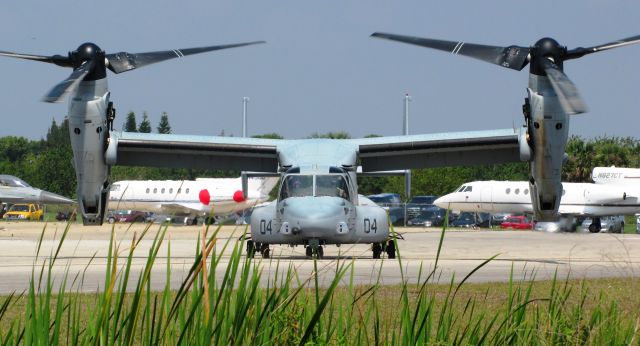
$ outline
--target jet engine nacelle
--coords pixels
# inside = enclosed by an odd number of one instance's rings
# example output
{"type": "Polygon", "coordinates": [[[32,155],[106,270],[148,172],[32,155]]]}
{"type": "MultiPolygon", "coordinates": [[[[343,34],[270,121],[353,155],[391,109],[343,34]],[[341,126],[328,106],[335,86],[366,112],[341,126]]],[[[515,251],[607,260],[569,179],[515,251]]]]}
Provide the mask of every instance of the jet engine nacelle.
{"type": "Polygon", "coordinates": [[[109,134],[107,119],[107,109],[109,102],[109,95],[106,78],[94,81],[82,81],[70,102],[69,111],[69,127],[73,156],[73,163],[75,168],[77,180],[77,198],[82,216],[84,225],[102,225],[109,191],[108,177],[109,173],[109,167],[105,162],[105,151],[109,134]]]}
{"type": "Polygon", "coordinates": [[[534,92],[530,87],[528,91],[529,97],[529,116],[524,112],[528,122],[529,142],[532,149],[532,155],[529,180],[532,202],[536,220],[541,221],[556,221],[559,217],[558,210],[562,195],[561,172],[564,159],[565,148],[568,138],[568,117],[561,107],[558,99],[546,76],[530,75],[530,85],[536,84],[536,89],[540,92],[534,92]]]}
{"type": "Polygon", "coordinates": [[[635,196],[627,196],[627,193],[622,189],[616,187],[599,185],[594,185],[586,188],[584,192],[585,200],[589,203],[605,203],[620,202],[625,200],[629,197],[633,198],[635,196]]]}

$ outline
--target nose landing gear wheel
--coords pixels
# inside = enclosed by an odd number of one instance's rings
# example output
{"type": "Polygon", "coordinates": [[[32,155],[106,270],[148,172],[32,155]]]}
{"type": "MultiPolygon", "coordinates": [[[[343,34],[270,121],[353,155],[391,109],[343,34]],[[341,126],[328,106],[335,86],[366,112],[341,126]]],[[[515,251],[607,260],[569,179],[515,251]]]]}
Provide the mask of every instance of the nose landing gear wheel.
{"type": "Polygon", "coordinates": [[[305,254],[307,258],[309,258],[313,257],[317,259],[323,259],[324,257],[323,251],[323,247],[319,245],[314,248],[315,247],[310,245],[305,247],[305,254]]]}

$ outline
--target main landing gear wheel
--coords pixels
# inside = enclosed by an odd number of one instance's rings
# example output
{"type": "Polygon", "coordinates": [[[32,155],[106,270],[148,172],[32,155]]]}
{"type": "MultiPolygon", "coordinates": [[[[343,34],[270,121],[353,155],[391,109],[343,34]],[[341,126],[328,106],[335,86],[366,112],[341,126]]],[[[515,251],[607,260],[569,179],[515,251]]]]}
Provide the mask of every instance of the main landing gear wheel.
{"type": "Polygon", "coordinates": [[[254,258],[255,254],[255,245],[253,241],[252,240],[248,240],[246,244],[246,249],[247,257],[250,258],[254,258]]]}
{"type": "Polygon", "coordinates": [[[594,218],[592,222],[589,226],[589,231],[592,233],[599,233],[601,230],[601,223],[600,218],[594,218]]]}
{"type": "Polygon", "coordinates": [[[392,238],[391,240],[389,240],[387,245],[386,248],[386,252],[388,256],[389,259],[395,259],[396,257],[396,253],[395,242],[392,238]]]}
{"type": "Polygon", "coordinates": [[[266,259],[270,258],[270,251],[269,246],[268,244],[264,244],[261,246],[261,250],[262,258],[266,259]]]}
{"type": "Polygon", "coordinates": [[[380,243],[373,243],[372,246],[373,258],[376,259],[380,259],[381,257],[382,249],[382,245],[381,247],[380,243]]]}
{"type": "Polygon", "coordinates": [[[312,250],[311,246],[306,246],[305,249],[305,253],[306,257],[311,258],[312,256],[312,250]]]}

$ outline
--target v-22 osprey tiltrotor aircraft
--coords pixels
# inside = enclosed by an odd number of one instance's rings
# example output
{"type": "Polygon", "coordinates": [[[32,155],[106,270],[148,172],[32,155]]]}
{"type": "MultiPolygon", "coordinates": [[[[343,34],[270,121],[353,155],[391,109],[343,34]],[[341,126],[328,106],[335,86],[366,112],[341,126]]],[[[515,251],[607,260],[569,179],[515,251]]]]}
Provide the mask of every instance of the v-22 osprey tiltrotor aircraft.
{"type": "MultiPolygon", "coordinates": [[[[278,199],[263,207],[255,208],[251,218],[251,240],[247,242],[249,255],[258,250],[265,258],[270,255],[269,244],[305,245],[307,254],[322,257],[322,245],[335,244],[372,243],[373,257],[379,257],[385,246],[390,257],[395,257],[394,242],[389,240],[389,227],[386,212],[358,194],[356,170],[359,163],[364,173],[401,169],[502,163],[520,161],[531,161],[531,175],[535,193],[534,210],[541,219],[557,218],[561,166],[567,134],[565,115],[582,112],[584,108],[574,87],[561,70],[562,60],[569,58],[567,51],[545,38],[534,48],[510,47],[502,48],[454,43],[450,48],[460,54],[466,54],[506,66],[520,69],[530,60],[532,64],[531,108],[525,128],[513,129],[354,139],[314,139],[286,140],[119,132],[112,129],[113,113],[106,81],[106,67],[117,73],[159,61],[239,45],[219,46],[137,54],[122,53],[106,55],[94,44],[84,44],[66,57],[49,57],[0,52],[0,55],[43,61],[74,68],[70,77],[58,85],[45,97],[45,101],[59,101],[67,92],[72,94],[69,110],[71,138],[78,184],[77,196],[85,225],[98,225],[103,223],[106,197],[109,190],[109,167],[115,165],[200,168],[274,173],[281,174],[278,199]],[[544,96],[535,94],[542,90],[549,93],[544,96]]],[[[592,52],[586,49],[569,55],[575,57],[592,52]]],[[[444,48],[448,42],[438,41],[444,48]]],[[[600,46],[600,50],[614,46],[600,46]]]]}

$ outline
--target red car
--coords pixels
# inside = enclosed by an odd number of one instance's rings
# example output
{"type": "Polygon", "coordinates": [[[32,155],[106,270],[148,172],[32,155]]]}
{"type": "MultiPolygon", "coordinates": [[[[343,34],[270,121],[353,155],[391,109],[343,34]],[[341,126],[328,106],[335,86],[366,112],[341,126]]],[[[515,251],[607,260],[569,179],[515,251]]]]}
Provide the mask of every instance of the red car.
{"type": "Polygon", "coordinates": [[[501,223],[501,229],[507,229],[509,228],[514,229],[533,229],[534,224],[528,217],[524,216],[509,216],[505,221],[501,223]]]}

